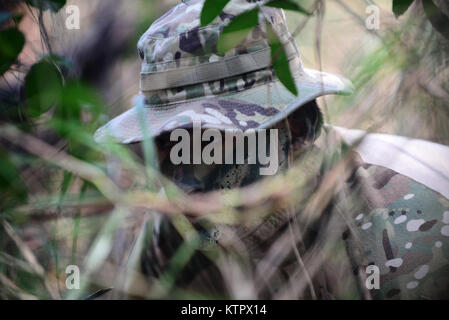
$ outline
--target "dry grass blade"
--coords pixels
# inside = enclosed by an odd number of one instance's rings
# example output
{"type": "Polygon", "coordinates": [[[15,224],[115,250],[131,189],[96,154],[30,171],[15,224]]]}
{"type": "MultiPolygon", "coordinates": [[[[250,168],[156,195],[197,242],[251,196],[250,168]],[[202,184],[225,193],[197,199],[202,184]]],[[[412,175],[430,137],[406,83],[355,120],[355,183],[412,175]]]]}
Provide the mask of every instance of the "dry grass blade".
{"type": "Polygon", "coordinates": [[[39,263],[37,259],[29,247],[22,240],[17,234],[11,226],[6,220],[2,220],[3,226],[6,232],[14,242],[27,262],[29,263],[34,272],[41,277],[44,282],[46,288],[53,299],[58,299],[59,296],[51,281],[47,277],[44,268],[39,263]]]}
{"type": "Polygon", "coordinates": [[[6,220],[2,220],[2,224],[6,232],[14,242],[17,246],[25,259],[30,265],[35,273],[38,275],[43,276],[45,272],[44,273],[44,268],[41,266],[29,247],[24,243],[11,226],[6,220]]]}
{"type": "Polygon", "coordinates": [[[17,298],[21,300],[38,300],[38,298],[37,297],[24,292],[18,287],[14,284],[14,282],[7,278],[4,274],[0,273],[0,282],[3,286],[5,288],[1,291],[5,290],[12,294],[17,298]]]}
{"type": "Polygon", "coordinates": [[[61,151],[57,150],[48,144],[39,139],[38,139],[31,135],[24,133],[12,125],[5,124],[0,127],[0,135],[5,139],[20,146],[30,153],[43,159],[50,163],[75,174],[92,183],[98,187],[101,192],[109,199],[116,203],[120,198],[120,192],[113,182],[109,179],[105,173],[98,168],[81,160],[75,158],[61,151]]]}

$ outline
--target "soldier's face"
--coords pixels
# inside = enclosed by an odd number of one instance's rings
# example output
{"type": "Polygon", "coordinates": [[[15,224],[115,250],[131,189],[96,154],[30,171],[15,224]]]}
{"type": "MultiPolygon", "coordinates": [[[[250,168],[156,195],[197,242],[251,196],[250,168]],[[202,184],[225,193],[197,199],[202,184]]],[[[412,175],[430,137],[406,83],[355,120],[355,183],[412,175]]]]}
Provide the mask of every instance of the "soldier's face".
{"type": "MultiPolygon", "coordinates": [[[[180,141],[180,135],[171,136],[174,132],[163,134],[155,139],[155,148],[161,172],[174,182],[186,192],[201,192],[219,189],[227,189],[246,185],[254,182],[267,175],[275,174],[286,167],[288,155],[293,149],[300,149],[312,141],[319,131],[317,124],[321,115],[315,101],[301,107],[284,121],[269,129],[263,139],[244,139],[243,150],[238,144],[237,138],[233,139],[233,143],[226,142],[226,133],[217,131],[217,136],[205,138],[208,129],[203,129],[196,133],[191,129],[185,130],[187,144],[180,141]],[[205,161],[204,153],[219,154],[215,158],[216,162],[205,161]],[[259,148],[268,156],[261,160],[258,153],[259,148]],[[254,163],[248,161],[251,155],[251,151],[255,151],[254,163]],[[270,130],[277,130],[275,140],[270,134],[270,130]],[[244,162],[238,161],[243,151],[244,162]],[[231,161],[225,155],[232,154],[231,161]],[[219,141],[213,145],[215,138],[219,141]],[[183,153],[189,156],[184,158],[183,153]],[[273,150],[269,146],[275,146],[273,150]],[[267,171],[267,167],[272,169],[267,171]]],[[[131,146],[132,150],[143,160],[142,144],[138,143],[131,146]]]]}

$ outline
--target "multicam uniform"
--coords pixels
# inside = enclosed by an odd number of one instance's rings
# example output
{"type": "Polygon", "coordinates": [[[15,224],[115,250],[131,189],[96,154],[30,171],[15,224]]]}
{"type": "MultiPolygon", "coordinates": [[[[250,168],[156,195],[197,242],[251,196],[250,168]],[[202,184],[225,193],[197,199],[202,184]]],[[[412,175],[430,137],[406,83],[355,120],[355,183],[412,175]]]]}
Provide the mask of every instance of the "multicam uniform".
{"type": "MultiPolygon", "coordinates": [[[[307,207],[299,205],[293,213],[286,210],[276,211],[261,224],[252,227],[236,226],[204,225],[195,221],[202,240],[201,246],[176,279],[176,285],[208,295],[236,297],[209,256],[211,252],[226,245],[228,238],[234,235],[240,238],[252,268],[265,264],[264,283],[256,283],[253,298],[323,298],[430,299],[449,298],[449,200],[439,192],[399,172],[362,159],[354,152],[351,172],[338,187],[311,224],[301,220],[307,207]],[[302,233],[295,241],[297,252],[289,244],[267,260],[271,245],[288,233],[290,222],[293,226],[292,233],[302,233]],[[380,289],[368,289],[365,282],[369,264],[380,268],[380,289]],[[295,290],[295,283],[305,283],[308,290],[295,290]],[[334,254],[328,254],[330,242],[334,254]]],[[[340,77],[303,68],[297,46],[288,31],[282,11],[265,7],[260,18],[268,21],[283,43],[297,84],[300,100],[290,94],[278,81],[271,67],[266,65],[267,38],[263,23],[256,27],[245,41],[224,55],[216,54],[217,39],[223,27],[238,14],[257,5],[257,1],[233,0],[210,26],[200,27],[199,20],[203,0],[192,0],[178,5],[155,22],[139,41],[139,52],[142,59],[141,102],[143,108],[135,107],[114,119],[96,133],[97,142],[110,135],[122,143],[140,142],[144,137],[141,122],[148,118],[150,135],[159,136],[178,128],[191,128],[193,121],[201,121],[202,128],[233,129],[278,128],[279,134],[278,151],[281,171],[285,171],[298,154],[299,162],[308,160],[307,172],[315,177],[309,191],[313,192],[321,184],[325,173],[323,155],[310,141],[298,142],[290,139],[305,123],[295,124],[295,114],[310,120],[304,105],[319,96],[332,93],[351,93],[347,82],[340,77]],[[247,68],[246,60],[260,67],[238,74],[237,70],[247,68]],[[225,66],[229,68],[206,71],[205,66],[225,66]],[[226,72],[226,77],[216,78],[226,72]]],[[[214,166],[188,165],[174,166],[167,162],[161,162],[162,171],[188,193],[243,187],[259,180],[259,165],[226,165],[214,166]]],[[[142,256],[142,269],[150,280],[165,273],[173,256],[183,241],[175,227],[162,214],[158,215],[153,240],[142,256]]]]}
{"type": "MultiPolygon", "coordinates": [[[[390,169],[365,162],[355,153],[353,159],[353,171],[336,197],[329,201],[329,206],[317,223],[302,231],[304,239],[297,245],[303,254],[319,243],[319,235],[331,228],[337,235],[332,245],[336,248],[345,248],[323,258],[320,267],[313,276],[314,290],[318,298],[431,299],[449,298],[449,200],[430,188],[390,169]],[[380,268],[380,288],[368,289],[365,283],[370,274],[365,272],[370,264],[380,268]],[[335,211],[342,207],[350,208],[345,224],[340,219],[329,219],[327,215],[340,215],[335,211]]],[[[208,191],[218,189],[228,189],[245,186],[259,179],[258,166],[219,166],[206,168],[199,166],[178,166],[171,171],[173,180],[185,190],[198,191],[208,191]]],[[[293,219],[285,212],[276,212],[265,223],[252,227],[231,227],[232,233],[238,235],[248,251],[252,262],[256,266],[267,253],[270,246],[279,239],[293,219]]],[[[221,296],[227,291],[218,269],[202,254],[200,250],[180,275],[178,285],[205,293],[221,296]]],[[[143,262],[144,269],[152,275],[161,275],[182,240],[168,219],[161,218],[152,246],[146,250],[143,262]]],[[[290,282],[304,276],[291,248],[287,246],[284,250],[289,252],[260,293],[260,298],[282,297],[282,288],[288,286],[290,282]]],[[[212,250],[210,243],[220,246],[227,228],[213,227],[204,230],[201,226],[200,232],[208,250],[212,250]]],[[[286,153],[290,144],[287,137],[282,143],[279,152],[282,171],[287,168],[286,153]]],[[[319,164],[315,163],[312,167],[320,175],[319,164]]],[[[299,298],[310,298],[310,295],[298,294],[299,298]]],[[[312,147],[310,153],[317,153],[316,149],[312,147]]],[[[301,210],[295,213],[301,217],[301,210]]]]}

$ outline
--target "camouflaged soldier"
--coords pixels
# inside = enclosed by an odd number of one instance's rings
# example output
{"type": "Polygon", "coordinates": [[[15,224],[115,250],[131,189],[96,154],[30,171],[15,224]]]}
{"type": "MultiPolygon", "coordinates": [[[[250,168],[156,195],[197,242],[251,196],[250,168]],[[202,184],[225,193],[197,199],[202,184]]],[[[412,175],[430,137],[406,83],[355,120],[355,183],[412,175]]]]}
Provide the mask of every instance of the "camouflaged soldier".
{"type": "MultiPolygon", "coordinates": [[[[448,163],[440,160],[449,158],[448,148],[431,143],[384,135],[369,135],[341,128],[329,128],[327,134],[335,134],[343,138],[342,144],[358,146],[351,159],[353,168],[341,184],[331,189],[332,196],[323,207],[320,218],[311,223],[300,222],[307,207],[298,205],[293,215],[286,210],[274,213],[257,226],[228,226],[204,224],[192,220],[202,236],[202,243],[177,278],[176,286],[208,296],[258,298],[369,298],[388,299],[443,298],[449,296],[449,202],[448,163]],[[246,275],[256,280],[245,296],[236,293],[210,257],[216,248],[223,248],[236,235],[247,255],[250,273],[246,275]],[[288,243],[274,256],[272,244],[282,243],[283,235],[292,225],[303,233],[295,248],[288,243]],[[378,266],[380,273],[380,288],[366,288],[365,271],[369,265],[378,266]],[[329,243],[345,250],[336,250],[332,256],[324,254],[329,243]],[[296,289],[296,284],[306,283],[308,290],[296,289]],[[361,145],[357,143],[362,135],[365,139],[361,145]]],[[[315,176],[309,189],[316,190],[322,181],[323,155],[313,141],[321,134],[322,116],[314,99],[325,94],[350,94],[352,90],[350,82],[339,76],[304,68],[295,41],[288,31],[283,10],[263,7],[259,18],[268,21],[283,43],[299,93],[295,97],[280,83],[273,71],[264,22],[260,23],[240,45],[223,55],[216,53],[217,40],[221,31],[236,15],[257,5],[254,1],[232,0],[214,22],[201,28],[199,20],[203,0],[190,0],[179,4],[157,20],[141,38],[138,47],[142,62],[140,99],[136,105],[98,130],[95,139],[103,142],[111,137],[138,150],[144,137],[143,122],[150,136],[156,137],[161,171],[187,193],[243,187],[261,179],[259,171],[261,164],[197,165],[174,165],[169,158],[169,133],[178,128],[190,129],[195,122],[200,122],[202,129],[241,130],[269,128],[278,130],[278,153],[280,173],[296,160],[309,163],[306,173],[315,176]]],[[[142,256],[142,269],[150,282],[164,274],[169,266],[169,262],[184,240],[168,218],[155,214],[156,222],[153,240],[142,256]]]]}

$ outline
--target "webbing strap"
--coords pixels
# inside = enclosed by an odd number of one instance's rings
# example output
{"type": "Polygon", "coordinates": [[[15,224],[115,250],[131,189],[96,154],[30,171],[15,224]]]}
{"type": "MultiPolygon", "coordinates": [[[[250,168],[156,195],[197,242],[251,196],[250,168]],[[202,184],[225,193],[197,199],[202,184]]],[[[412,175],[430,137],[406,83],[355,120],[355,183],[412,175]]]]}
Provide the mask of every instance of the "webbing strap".
{"type": "MultiPolygon", "coordinates": [[[[158,72],[146,73],[141,73],[141,90],[146,91],[163,90],[161,89],[174,88],[189,85],[219,80],[263,69],[271,66],[271,61],[270,48],[266,48],[251,53],[243,54],[230,58],[224,60],[176,69],[158,72]]],[[[287,57],[290,60],[297,57],[295,53],[287,57]]],[[[286,52],[295,52],[295,50],[286,50],[286,52]]]]}

